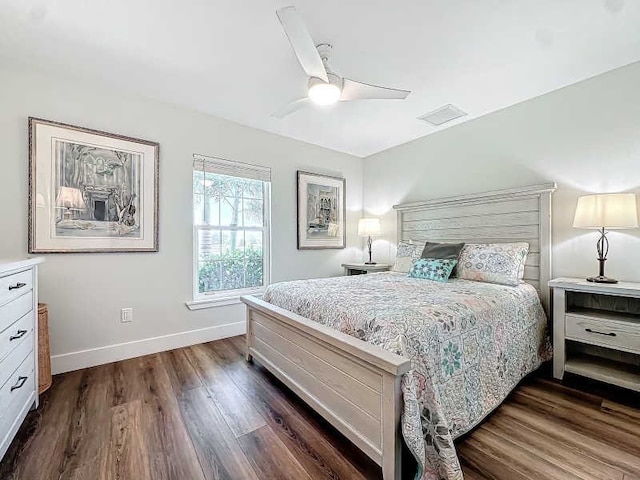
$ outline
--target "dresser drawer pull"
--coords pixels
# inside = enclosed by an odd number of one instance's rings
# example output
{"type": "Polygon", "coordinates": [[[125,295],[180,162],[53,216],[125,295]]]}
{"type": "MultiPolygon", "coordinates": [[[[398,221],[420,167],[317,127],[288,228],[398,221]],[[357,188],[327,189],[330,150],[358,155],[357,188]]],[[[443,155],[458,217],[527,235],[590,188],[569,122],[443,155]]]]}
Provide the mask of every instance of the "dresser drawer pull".
{"type": "Polygon", "coordinates": [[[28,377],[23,376],[19,376],[17,381],[16,384],[11,387],[10,390],[12,392],[23,387],[28,378],[28,377]]]}
{"type": "Polygon", "coordinates": [[[585,331],[589,333],[597,334],[602,335],[614,337],[617,336],[616,333],[610,332],[602,332],[590,329],[591,328],[586,328],[585,331]]]}
{"type": "Polygon", "coordinates": [[[9,340],[10,341],[16,340],[21,338],[29,331],[25,330],[18,330],[16,334],[10,337],[9,340]]]}
{"type": "Polygon", "coordinates": [[[13,290],[22,288],[26,286],[28,284],[21,282],[19,282],[14,285],[9,285],[8,290],[11,291],[13,290]]]}

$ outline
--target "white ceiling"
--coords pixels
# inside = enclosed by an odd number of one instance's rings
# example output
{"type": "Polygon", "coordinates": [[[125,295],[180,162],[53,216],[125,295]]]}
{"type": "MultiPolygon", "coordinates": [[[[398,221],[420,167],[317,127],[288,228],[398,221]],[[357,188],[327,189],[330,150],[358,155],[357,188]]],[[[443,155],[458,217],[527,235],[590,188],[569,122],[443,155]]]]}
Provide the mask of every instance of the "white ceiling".
{"type": "Polygon", "coordinates": [[[640,59],[640,1],[631,0],[349,0],[0,0],[0,56],[80,79],[105,83],[153,98],[179,104],[254,127],[359,156],[366,156],[442,129],[423,124],[415,118],[450,102],[470,114],[448,126],[483,115],[640,59]],[[307,80],[275,15],[275,9],[293,3],[305,20],[316,43],[333,44],[332,68],[341,75],[364,82],[413,90],[405,101],[364,101],[338,104],[324,109],[305,109],[278,121],[269,115],[285,103],[305,95],[307,80]]]}

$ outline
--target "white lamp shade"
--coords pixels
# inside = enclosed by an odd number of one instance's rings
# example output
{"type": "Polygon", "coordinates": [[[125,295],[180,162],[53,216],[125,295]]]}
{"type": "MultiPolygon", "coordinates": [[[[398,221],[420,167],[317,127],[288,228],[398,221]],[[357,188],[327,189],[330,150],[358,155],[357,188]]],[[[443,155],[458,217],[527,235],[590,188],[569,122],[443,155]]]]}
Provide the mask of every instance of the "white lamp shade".
{"type": "Polygon", "coordinates": [[[362,237],[377,236],[381,234],[380,220],[377,218],[363,218],[359,220],[358,227],[358,235],[362,237]]]}
{"type": "Polygon", "coordinates": [[[62,186],[60,190],[56,199],[56,208],[62,208],[72,210],[85,210],[86,206],[83,198],[82,193],[79,189],[75,188],[68,187],[62,186]]]}
{"type": "Polygon", "coordinates": [[[608,229],[626,229],[638,227],[638,219],[636,195],[632,193],[626,193],[622,194],[599,194],[583,196],[578,199],[573,225],[574,228],[595,229],[605,228],[608,229]]]}

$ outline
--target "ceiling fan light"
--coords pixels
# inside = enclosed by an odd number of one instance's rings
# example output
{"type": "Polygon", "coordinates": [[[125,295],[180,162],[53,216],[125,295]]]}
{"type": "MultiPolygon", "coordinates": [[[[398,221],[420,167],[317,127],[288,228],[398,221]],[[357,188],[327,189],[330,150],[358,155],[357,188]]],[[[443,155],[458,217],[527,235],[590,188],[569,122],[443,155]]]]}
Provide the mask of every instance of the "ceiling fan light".
{"type": "Polygon", "coordinates": [[[310,86],[308,93],[310,100],[317,105],[322,106],[326,106],[334,104],[339,100],[341,93],[340,88],[336,85],[331,83],[317,82],[310,86]]]}

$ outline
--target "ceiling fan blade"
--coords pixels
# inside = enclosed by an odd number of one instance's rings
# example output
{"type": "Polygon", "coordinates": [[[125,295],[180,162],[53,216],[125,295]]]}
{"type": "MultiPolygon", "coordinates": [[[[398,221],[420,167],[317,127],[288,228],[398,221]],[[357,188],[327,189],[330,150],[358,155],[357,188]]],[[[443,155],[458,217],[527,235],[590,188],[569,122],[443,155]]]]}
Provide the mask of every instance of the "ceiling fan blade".
{"type": "Polygon", "coordinates": [[[346,101],[368,99],[405,99],[412,91],[403,90],[371,85],[344,78],[342,91],[340,101],[346,101]]]}
{"type": "Polygon", "coordinates": [[[283,118],[291,114],[308,105],[310,101],[308,97],[305,97],[290,103],[271,114],[271,117],[279,119],[283,118]]]}
{"type": "Polygon", "coordinates": [[[319,78],[328,83],[328,79],[325,67],[313,41],[302,19],[294,6],[289,6],[277,10],[276,13],[302,67],[308,76],[319,78]]]}

